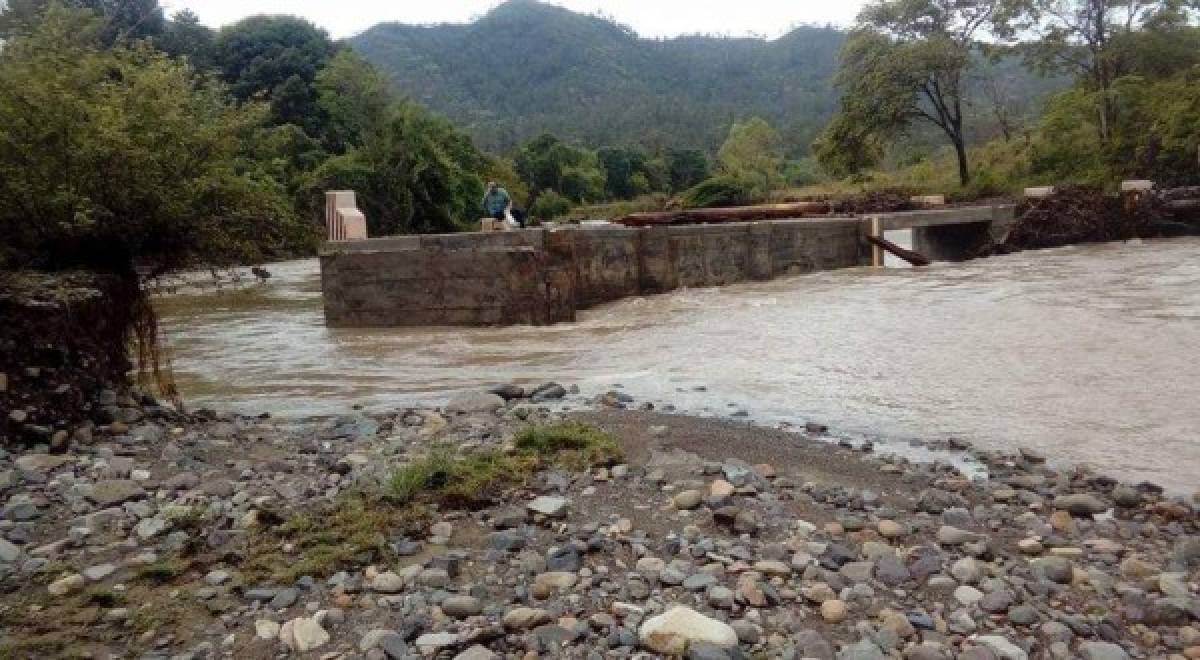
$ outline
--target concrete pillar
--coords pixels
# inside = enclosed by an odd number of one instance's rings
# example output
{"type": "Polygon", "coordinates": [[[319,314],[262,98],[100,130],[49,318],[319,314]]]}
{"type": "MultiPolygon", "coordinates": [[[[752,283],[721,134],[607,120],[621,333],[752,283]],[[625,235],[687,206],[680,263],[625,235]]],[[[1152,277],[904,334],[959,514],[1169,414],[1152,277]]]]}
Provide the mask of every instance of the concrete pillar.
{"type": "Polygon", "coordinates": [[[362,212],[355,208],[339,208],[336,212],[336,221],[342,233],[342,240],[363,240],[367,238],[366,220],[362,212]]]}
{"type": "MultiPolygon", "coordinates": [[[[868,216],[868,232],[871,237],[883,239],[884,235],[883,219],[878,215],[868,216]]],[[[885,265],[885,252],[879,245],[872,244],[871,266],[877,268],[883,268],[885,265]]]]}
{"type": "Polygon", "coordinates": [[[326,191],[326,212],[327,240],[333,241],[356,240],[362,240],[367,238],[366,222],[365,215],[357,208],[355,191],[326,191]]]}
{"type": "Polygon", "coordinates": [[[761,222],[759,223],[749,223],[746,228],[748,236],[746,242],[747,247],[746,278],[753,280],[769,280],[773,274],[772,240],[773,234],[773,222],[761,222]]]}
{"type": "Polygon", "coordinates": [[[671,249],[671,238],[669,226],[653,226],[638,230],[639,289],[641,294],[658,293],[670,291],[678,287],[678,278],[671,249]]]}
{"type": "Polygon", "coordinates": [[[1121,195],[1124,201],[1124,207],[1127,213],[1132,212],[1137,206],[1143,197],[1151,193],[1155,186],[1154,181],[1144,180],[1126,180],[1121,183],[1120,188],[1121,195]]]}

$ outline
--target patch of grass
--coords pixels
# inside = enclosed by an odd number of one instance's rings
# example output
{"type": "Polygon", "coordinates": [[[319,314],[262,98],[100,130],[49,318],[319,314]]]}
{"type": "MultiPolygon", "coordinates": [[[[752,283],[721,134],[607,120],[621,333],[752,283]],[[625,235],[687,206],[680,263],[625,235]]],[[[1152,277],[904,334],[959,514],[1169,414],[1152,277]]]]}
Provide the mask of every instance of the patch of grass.
{"type": "Polygon", "coordinates": [[[171,522],[173,530],[196,531],[204,529],[208,519],[208,508],[203,506],[196,505],[192,506],[175,506],[167,508],[164,512],[164,517],[171,522]]]}
{"type": "Polygon", "coordinates": [[[455,455],[445,448],[437,449],[426,458],[405,466],[396,472],[391,481],[391,494],[398,502],[407,503],[426,499],[448,507],[467,508],[491,502],[503,489],[522,486],[536,470],[552,467],[581,470],[596,466],[614,464],[622,460],[622,452],[611,436],[589,425],[574,421],[545,426],[530,426],[519,433],[515,441],[516,451],[511,454],[492,451],[455,455]]]}
{"type": "Polygon", "coordinates": [[[361,494],[348,494],[318,509],[295,514],[277,526],[262,529],[251,539],[247,561],[242,566],[243,579],[250,584],[266,581],[279,584],[291,584],[304,575],[321,577],[330,575],[340,570],[366,564],[387,562],[392,558],[389,543],[390,536],[400,533],[414,533],[424,527],[428,520],[428,513],[420,506],[402,507],[393,502],[380,498],[369,498],[361,494]],[[284,543],[292,546],[292,552],[283,552],[284,543]]]}
{"type": "Polygon", "coordinates": [[[50,633],[35,636],[7,639],[0,643],[0,660],[14,660],[30,658],[71,657],[81,657],[76,653],[68,653],[69,641],[67,636],[60,633],[50,633]]]}
{"type": "Polygon", "coordinates": [[[621,200],[600,204],[580,206],[573,209],[562,219],[566,222],[573,223],[589,220],[613,219],[634,213],[666,210],[672,206],[672,198],[665,193],[649,193],[630,200],[621,200]]]}
{"type": "Polygon", "coordinates": [[[163,559],[142,567],[136,572],[136,579],[157,584],[166,584],[174,581],[186,571],[188,565],[177,559],[163,559]]]}
{"type": "Polygon", "coordinates": [[[171,601],[161,601],[138,608],[130,614],[128,623],[131,628],[139,632],[157,631],[176,625],[195,615],[189,608],[189,602],[182,600],[173,600],[171,601]]]}
{"type": "Polygon", "coordinates": [[[552,425],[527,427],[516,437],[517,450],[532,453],[555,464],[576,469],[585,469],[596,466],[611,466],[623,460],[623,452],[610,435],[592,426],[577,421],[568,421],[552,425]]]}
{"type": "Polygon", "coordinates": [[[100,588],[96,588],[87,592],[84,596],[84,601],[89,605],[105,608],[113,608],[124,604],[126,597],[122,594],[108,589],[100,588]]]}
{"type": "Polygon", "coordinates": [[[395,473],[391,481],[391,496],[400,503],[414,502],[422,496],[431,496],[440,504],[452,507],[468,507],[489,501],[502,488],[516,486],[523,482],[535,466],[536,460],[528,456],[508,455],[495,451],[480,452],[454,457],[447,449],[438,449],[424,459],[404,466],[395,473]]]}

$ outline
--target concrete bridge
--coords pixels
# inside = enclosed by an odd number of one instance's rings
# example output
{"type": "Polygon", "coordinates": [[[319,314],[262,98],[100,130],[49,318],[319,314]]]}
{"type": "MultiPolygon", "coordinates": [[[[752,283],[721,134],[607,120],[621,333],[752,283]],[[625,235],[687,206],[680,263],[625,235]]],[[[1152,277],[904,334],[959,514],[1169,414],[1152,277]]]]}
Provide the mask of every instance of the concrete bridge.
{"type": "MultiPolygon", "coordinates": [[[[912,250],[936,261],[953,261],[962,259],[969,254],[972,248],[989,238],[1001,243],[1015,221],[1014,204],[1001,205],[976,206],[864,215],[865,233],[882,239],[888,231],[912,230],[912,250]]],[[[871,265],[881,267],[885,264],[883,250],[877,245],[872,245],[871,265]]]]}
{"type": "Polygon", "coordinates": [[[985,237],[1001,238],[1013,221],[1013,206],[998,205],[850,216],[825,216],[717,224],[632,227],[604,224],[501,232],[425,235],[327,241],[319,251],[326,323],[334,327],[547,324],[574,320],[579,310],[627,297],[661,293],[684,287],[707,287],[822,270],[883,265],[883,252],[865,238],[896,230],[912,229],[914,249],[936,260],[964,259],[985,237]]]}

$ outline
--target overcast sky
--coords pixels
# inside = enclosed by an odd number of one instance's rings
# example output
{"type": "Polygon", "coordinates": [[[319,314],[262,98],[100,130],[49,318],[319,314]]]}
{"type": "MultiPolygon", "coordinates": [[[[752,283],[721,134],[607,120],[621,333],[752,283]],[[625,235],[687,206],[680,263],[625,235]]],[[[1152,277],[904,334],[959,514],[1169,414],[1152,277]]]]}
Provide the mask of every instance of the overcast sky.
{"type": "MultiPolygon", "coordinates": [[[[706,33],[735,35],[760,34],[775,38],[797,23],[832,23],[846,25],[852,21],[865,0],[551,0],[555,4],[586,13],[600,12],[632,27],[642,36],[672,36],[689,33],[706,33]]],[[[303,16],[329,31],[336,38],[351,36],[379,22],[391,21],[418,23],[466,22],[499,4],[499,0],[162,0],[168,14],[186,8],[195,12],[205,24],[217,27],[250,15],[266,13],[285,13],[303,16]]]]}

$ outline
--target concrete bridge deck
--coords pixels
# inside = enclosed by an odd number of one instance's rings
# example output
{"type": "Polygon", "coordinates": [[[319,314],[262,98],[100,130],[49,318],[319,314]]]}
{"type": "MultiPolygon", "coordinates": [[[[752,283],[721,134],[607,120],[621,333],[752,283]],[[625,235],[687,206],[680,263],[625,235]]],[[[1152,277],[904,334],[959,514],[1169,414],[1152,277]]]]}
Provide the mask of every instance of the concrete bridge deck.
{"type": "Polygon", "coordinates": [[[864,237],[894,230],[913,229],[914,248],[936,260],[961,259],[984,238],[1006,230],[1013,217],[1013,206],[982,206],[857,216],[827,216],[716,224],[639,227],[593,225],[501,232],[403,236],[326,242],[319,251],[326,322],[331,326],[362,327],[461,325],[548,324],[576,319],[576,311],[621,298],[666,292],[683,287],[707,287],[813,271],[883,264],[882,252],[864,237]]]}
{"type": "MultiPolygon", "coordinates": [[[[889,213],[868,214],[863,216],[867,234],[880,238],[888,231],[913,230],[913,250],[933,260],[958,260],[964,258],[970,248],[979,243],[985,233],[998,243],[1006,235],[1015,219],[1013,204],[972,206],[889,213]]],[[[872,266],[883,267],[883,250],[877,246],[872,246],[872,266]]]]}

